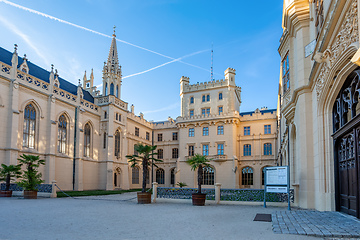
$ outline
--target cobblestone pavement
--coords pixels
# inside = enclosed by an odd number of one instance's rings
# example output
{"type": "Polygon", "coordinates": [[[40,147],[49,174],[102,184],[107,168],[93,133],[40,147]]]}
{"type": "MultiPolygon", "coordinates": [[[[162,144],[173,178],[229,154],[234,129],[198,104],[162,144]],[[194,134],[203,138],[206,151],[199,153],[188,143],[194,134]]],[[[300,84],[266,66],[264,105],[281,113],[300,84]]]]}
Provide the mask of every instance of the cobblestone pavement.
{"type": "Polygon", "coordinates": [[[272,213],[272,225],[274,233],[283,234],[294,234],[321,237],[337,237],[360,238],[360,221],[351,216],[348,216],[339,212],[325,212],[305,210],[295,210],[291,211],[276,211],[272,213]]]}

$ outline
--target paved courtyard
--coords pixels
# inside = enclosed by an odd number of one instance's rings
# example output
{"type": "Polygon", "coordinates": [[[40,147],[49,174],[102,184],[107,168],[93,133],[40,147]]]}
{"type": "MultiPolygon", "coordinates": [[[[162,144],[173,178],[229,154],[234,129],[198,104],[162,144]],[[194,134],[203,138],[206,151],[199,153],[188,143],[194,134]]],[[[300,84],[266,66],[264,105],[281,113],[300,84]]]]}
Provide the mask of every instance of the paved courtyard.
{"type": "Polygon", "coordinates": [[[323,239],[311,236],[287,234],[280,234],[273,232],[272,223],[253,221],[256,214],[261,213],[269,214],[286,212],[286,207],[272,207],[264,208],[260,205],[231,204],[215,205],[213,201],[208,201],[206,207],[191,206],[191,200],[174,200],[158,199],[157,203],[146,205],[137,205],[136,200],[136,193],[125,193],[127,194],[92,197],[83,197],[75,199],[68,198],[27,200],[19,198],[1,198],[0,239],[290,239],[323,239]]]}

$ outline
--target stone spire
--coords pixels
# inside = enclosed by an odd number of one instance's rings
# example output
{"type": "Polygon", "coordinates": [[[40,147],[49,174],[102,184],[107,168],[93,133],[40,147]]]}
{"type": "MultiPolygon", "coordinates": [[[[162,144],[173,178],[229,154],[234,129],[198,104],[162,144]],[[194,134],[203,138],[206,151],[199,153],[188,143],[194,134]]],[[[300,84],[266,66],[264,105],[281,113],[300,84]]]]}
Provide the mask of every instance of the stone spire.
{"type": "Polygon", "coordinates": [[[109,95],[114,95],[119,98],[120,98],[121,81],[122,81],[121,77],[121,67],[119,64],[117,49],[116,41],[115,26],[114,27],[114,32],[112,36],[112,40],[110,48],[108,57],[107,62],[104,63],[103,72],[103,94],[104,96],[109,95]]]}

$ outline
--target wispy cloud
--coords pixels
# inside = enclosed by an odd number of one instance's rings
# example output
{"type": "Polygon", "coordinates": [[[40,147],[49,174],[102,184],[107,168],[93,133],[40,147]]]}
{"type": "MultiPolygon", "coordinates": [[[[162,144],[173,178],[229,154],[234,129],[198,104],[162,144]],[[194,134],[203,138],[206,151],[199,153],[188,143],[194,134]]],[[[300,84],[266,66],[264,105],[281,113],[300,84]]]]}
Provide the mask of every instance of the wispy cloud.
{"type": "Polygon", "coordinates": [[[34,50],[34,51],[44,62],[48,67],[50,64],[48,60],[41,52],[38,47],[33,44],[33,41],[30,40],[29,36],[28,36],[21,31],[13,24],[8,21],[0,15],[0,22],[2,22],[5,27],[6,27],[15,34],[19,36],[25,43],[29,45],[30,48],[34,50]]]}
{"type": "Polygon", "coordinates": [[[175,102],[177,103],[174,103],[168,106],[161,108],[153,110],[151,110],[143,112],[145,114],[154,113],[166,111],[174,109],[180,106],[180,102],[175,102]]]}

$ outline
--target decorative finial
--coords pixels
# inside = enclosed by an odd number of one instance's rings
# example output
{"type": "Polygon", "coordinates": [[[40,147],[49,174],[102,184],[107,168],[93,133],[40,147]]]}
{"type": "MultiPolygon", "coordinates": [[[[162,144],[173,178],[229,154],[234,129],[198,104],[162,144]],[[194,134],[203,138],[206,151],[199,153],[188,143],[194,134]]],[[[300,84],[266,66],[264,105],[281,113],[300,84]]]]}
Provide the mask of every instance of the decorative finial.
{"type": "Polygon", "coordinates": [[[16,44],[14,44],[14,50],[16,53],[18,45],[16,44]]]}
{"type": "Polygon", "coordinates": [[[26,55],[27,54],[24,54],[24,58],[22,59],[27,60],[26,55]]]}
{"type": "Polygon", "coordinates": [[[116,37],[115,32],[116,26],[114,24],[113,31],[114,31],[112,36],[115,37],[116,37]]]}
{"type": "Polygon", "coordinates": [[[54,67],[53,63],[52,65],[51,63],[51,71],[53,71],[54,67]]]}
{"type": "Polygon", "coordinates": [[[82,80],[78,79],[79,87],[81,85],[81,81],[82,80]]]}
{"type": "Polygon", "coordinates": [[[55,75],[58,75],[58,71],[59,70],[55,69],[55,75]]]}

